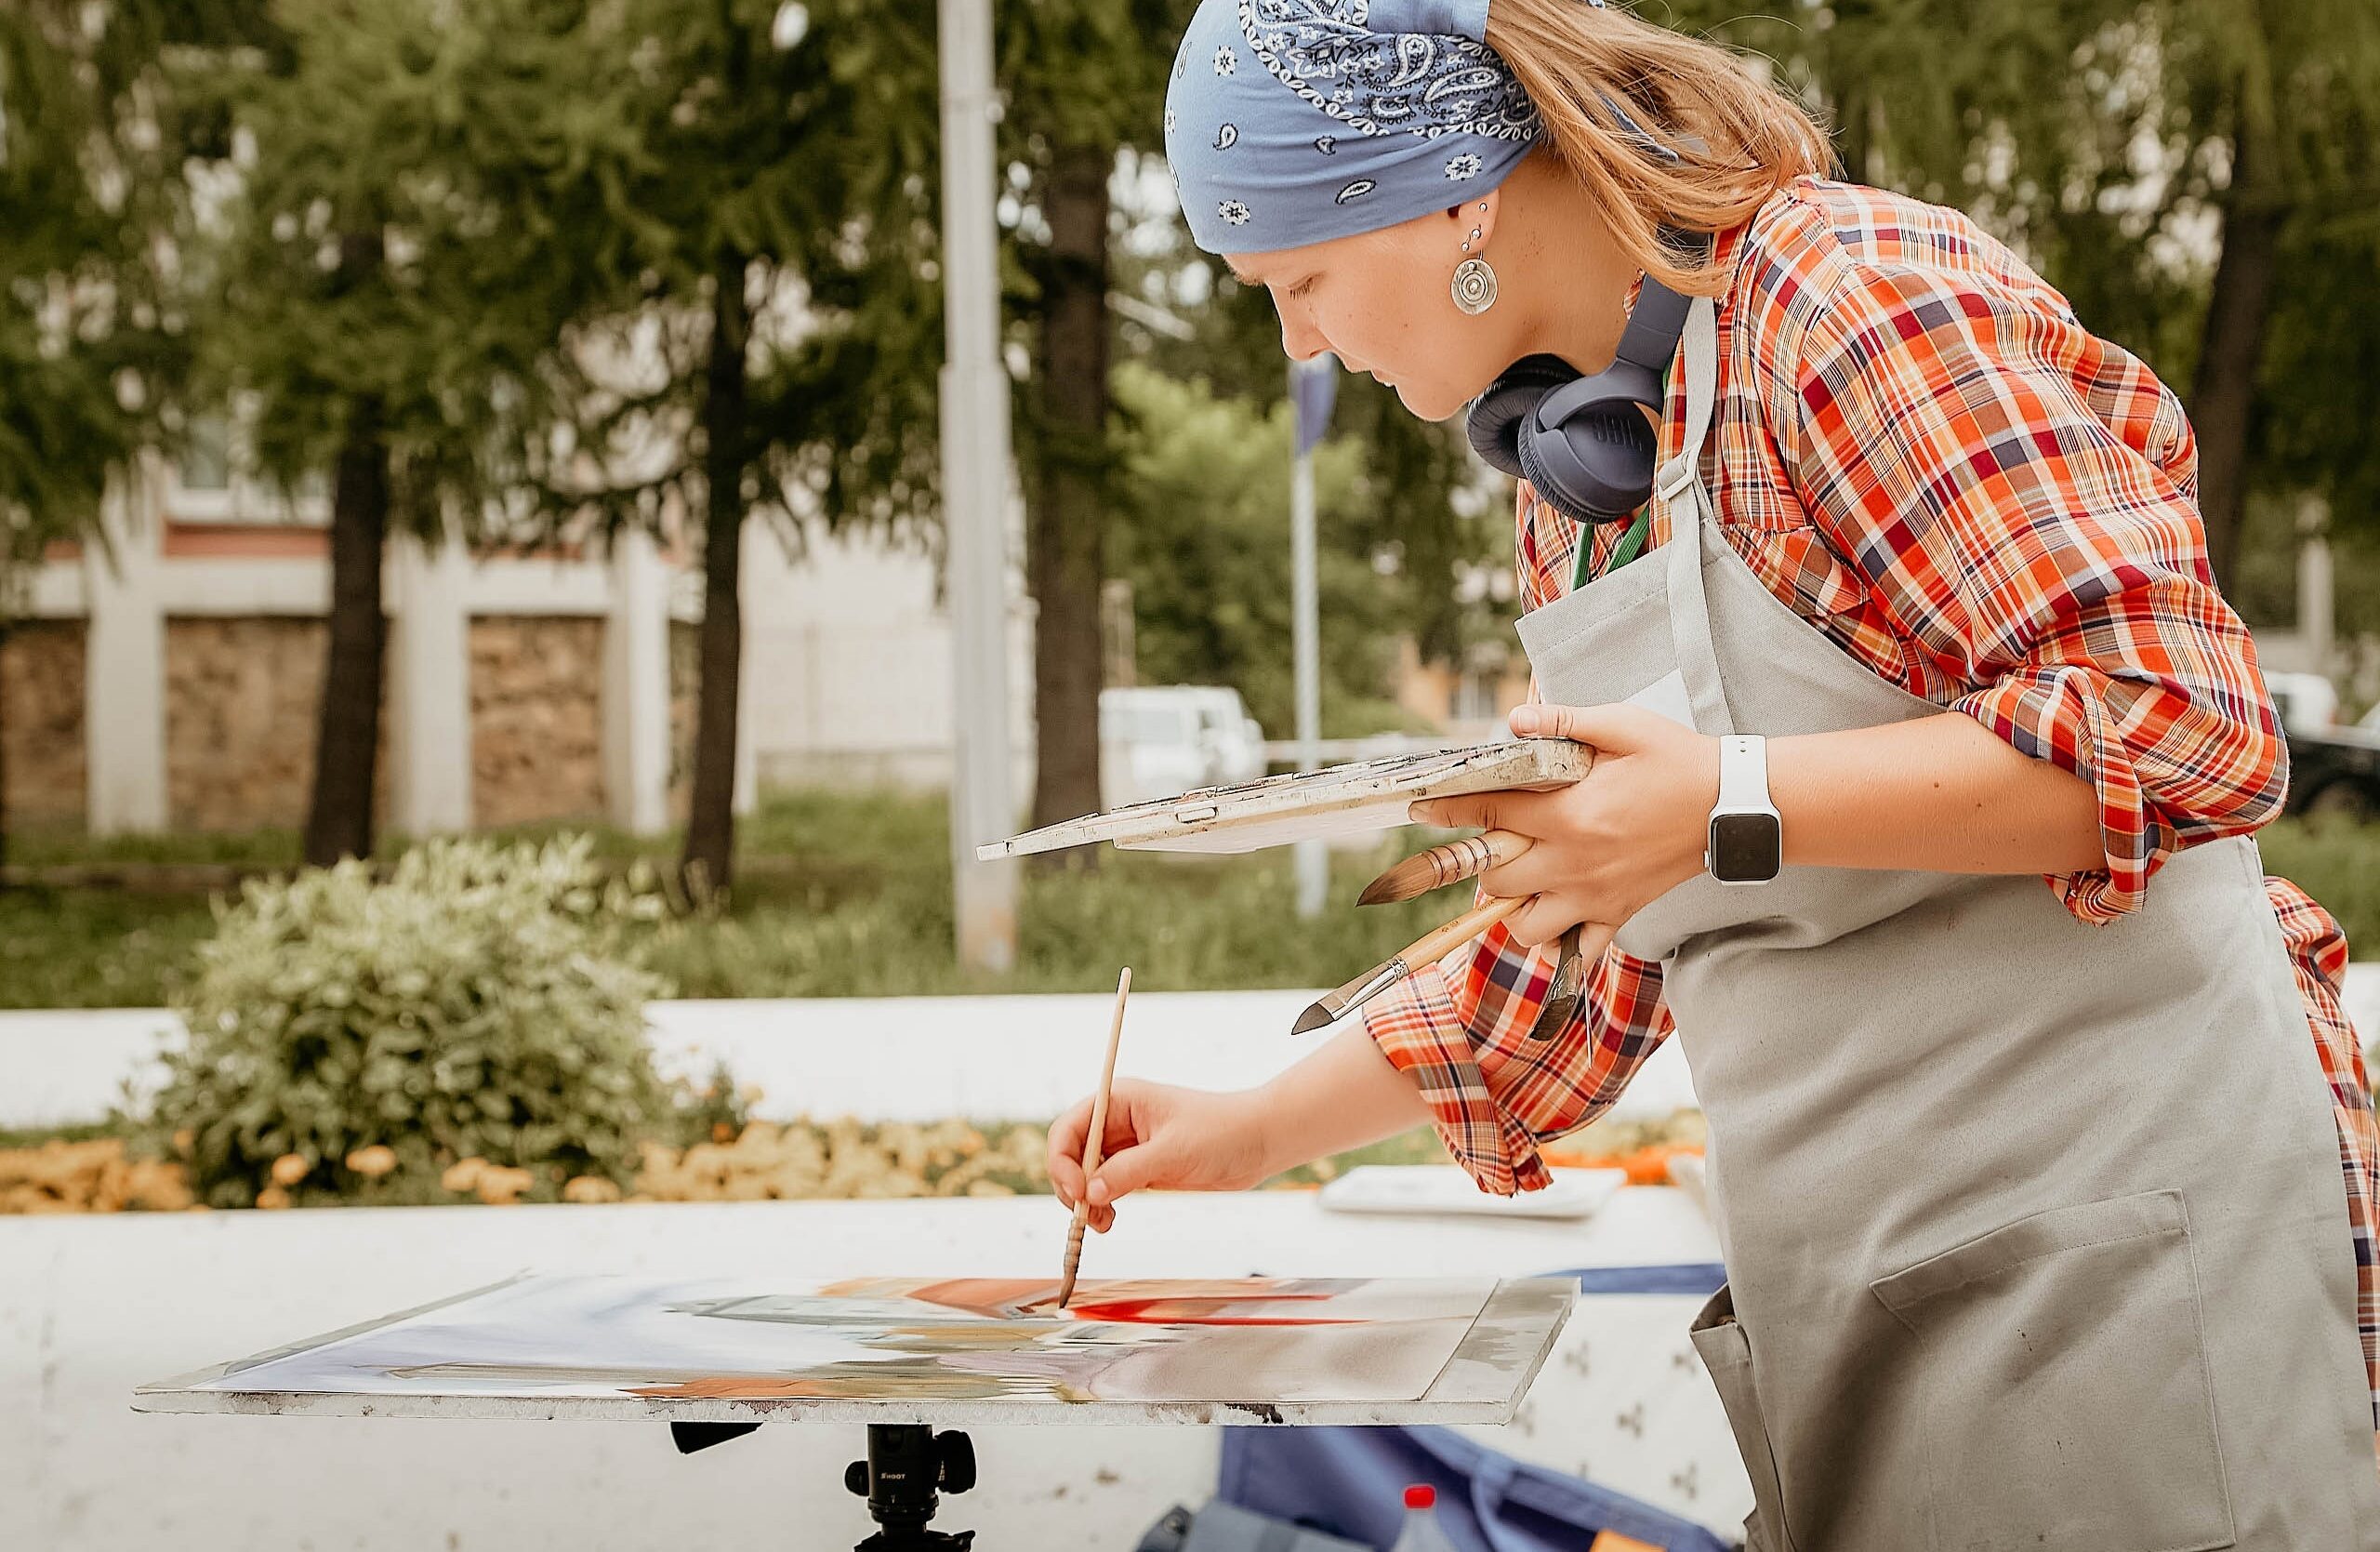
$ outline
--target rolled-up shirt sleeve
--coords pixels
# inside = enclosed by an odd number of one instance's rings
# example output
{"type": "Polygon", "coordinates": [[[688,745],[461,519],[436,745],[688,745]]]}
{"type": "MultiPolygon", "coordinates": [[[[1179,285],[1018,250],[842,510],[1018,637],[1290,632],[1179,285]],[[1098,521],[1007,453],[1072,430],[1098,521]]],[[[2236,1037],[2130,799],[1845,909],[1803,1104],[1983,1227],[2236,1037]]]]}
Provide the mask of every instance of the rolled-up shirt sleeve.
{"type": "Polygon", "coordinates": [[[1807,333],[1791,387],[1798,420],[1787,456],[1803,503],[1826,545],[1856,573],[1914,656],[1910,677],[1921,686],[1969,687],[1939,697],[2021,751],[2076,774],[2096,791],[2106,866],[2050,881],[2077,917],[2106,922],[2137,907],[2162,861],[2190,843],[2252,831],[2278,812],[2287,783],[2287,753],[2245,627],[2213,585],[2195,495],[2193,443],[2177,402],[2133,358],[2031,300],[1925,271],[1863,264],[1844,277],[1807,333]],[[2086,386],[2123,385],[2095,407],[2086,386]]]}
{"type": "Polygon", "coordinates": [[[1522,946],[1499,924],[1475,943],[1420,970],[1366,1005],[1365,1028],[1393,1065],[1414,1081],[1450,1154],[1486,1191],[1506,1196],[1551,1183],[1539,1146],[1587,1123],[1608,1108],[1672,1028],[1662,996],[1661,967],[1609,949],[1586,968],[1577,1006],[1560,1028],[1541,1035],[1534,1032],[1559,962],[1555,946],[1522,946]]]}
{"type": "MultiPolygon", "coordinates": [[[[1606,1109],[1671,1031],[1660,967],[1610,949],[1584,971],[1577,1005],[1558,1029],[1537,1031],[1559,963],[1557,946],[1523,946],[1501,925],[1399,983],[1365,1006],[1364,1027],[1393,1065],[1411,1077],[1431,1108],[1435,1127],[1454,1158],[1486,1191],[1505,1195],[1543,1187],[1552,1179],[1539,1154],[1540,1144],[1584,1125],[1606,1109]]],[[[1536,609],[1562,593],[1580,535],[1576,524],[1540,504],[1526,480],[1514,492],[1516,573],[1523,610],[1536,609]]]]}

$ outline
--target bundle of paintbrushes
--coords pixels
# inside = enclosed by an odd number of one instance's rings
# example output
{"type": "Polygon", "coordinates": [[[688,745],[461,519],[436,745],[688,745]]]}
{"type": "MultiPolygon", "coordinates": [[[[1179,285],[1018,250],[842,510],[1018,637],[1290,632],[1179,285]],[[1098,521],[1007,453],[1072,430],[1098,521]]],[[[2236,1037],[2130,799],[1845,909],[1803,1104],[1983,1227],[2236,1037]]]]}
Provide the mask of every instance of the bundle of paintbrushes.
{"type": "MultiPolygon", "coordinates": [[[[1334,1023],[1423,965],[1431,963],[1483,934],[1527,904],[1527,897],[1489,899],[1421,937],[1400,953],[1311,1003],[1294,1024],[1292,1033],[1300,1036],[1334,1023]]],[[[1467,879],[1518,857],[1529,849],[1531,839],[1509,831],[1488,830],[1479,835],[1435,846],[1386,870],[1367,886],[1358,898],[1361,906],[1400,902],[1467,879]]]]}

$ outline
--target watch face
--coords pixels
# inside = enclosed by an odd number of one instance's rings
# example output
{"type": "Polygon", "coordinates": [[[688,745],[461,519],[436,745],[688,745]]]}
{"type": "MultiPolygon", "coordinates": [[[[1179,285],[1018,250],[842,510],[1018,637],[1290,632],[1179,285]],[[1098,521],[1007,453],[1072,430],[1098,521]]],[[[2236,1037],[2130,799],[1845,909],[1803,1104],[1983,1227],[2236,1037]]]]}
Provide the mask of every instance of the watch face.
{"type": "Polygon", "coordinates": [[[1712,875],[1724,882],[1758,882],[1775,878],[1781,868],[1781,823],[1776,816],[1753,811],[1715,815],[1711,821],[1710,848],[1712,875]]]}

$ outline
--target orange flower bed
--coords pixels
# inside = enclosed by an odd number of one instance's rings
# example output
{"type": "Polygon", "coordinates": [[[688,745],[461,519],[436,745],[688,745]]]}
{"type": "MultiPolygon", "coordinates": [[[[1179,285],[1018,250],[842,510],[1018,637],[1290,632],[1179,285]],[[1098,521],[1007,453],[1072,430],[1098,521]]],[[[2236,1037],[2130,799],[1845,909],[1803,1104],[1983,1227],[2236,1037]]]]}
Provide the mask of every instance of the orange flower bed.
{"type": "MultiPolygon", "coordinates": [[[[963,1121],[873,1126],[842,1121],[824,1124],[752,1122],[681,1150],[649,1141],[630,1191],[598,1174],[569,1177],[469,1158],[445,1164],[433,1183],[398,1179],[394,1151],[377,1145],[348,1154],[346,1167],[382,1193],[361,1201],[475,1202],[501,1206],[534,1199],[590,1205],[616,1201],[699,1201],[1010,1195],[1048,1189],[1040,1128],[1015,1124],[992,1136],[963,1121]]],[[[0,1214],[189,1210],[197,1205],[179,1161],[132,1157],[120,1138],[73,1142],[57,1138],[32,1148],[0,1149],[0,1214]]],[[[294,1152],[277,1161],[254,1206],[271,1211],[299,1205],[294,1194],[313,1168],[311,1159],[294,1152]]]]}
{"type": "Polygon", "coordinates": [[[1644,1146],[1621,1154],[1589,1154],[1545,1150],[1540,1156],[1549,1166],[1623,1170],[1630,1186],[1669,1185],[1668,1164],[1671,1159],[1681,1154],[1700,1156],[1704,1150],[1701,1144],[1673,1143],[1644,1146]]]}
{"type": "Polygon", "coordinates": [[[192,1209],[194,1200],[178,1164],[127,1157],[121,1140],[104,1138],[77,1142],[54,1139],[30,1149],[0,1150],[0,1215],[140,1210],[177,1211],[192,1209]]]}

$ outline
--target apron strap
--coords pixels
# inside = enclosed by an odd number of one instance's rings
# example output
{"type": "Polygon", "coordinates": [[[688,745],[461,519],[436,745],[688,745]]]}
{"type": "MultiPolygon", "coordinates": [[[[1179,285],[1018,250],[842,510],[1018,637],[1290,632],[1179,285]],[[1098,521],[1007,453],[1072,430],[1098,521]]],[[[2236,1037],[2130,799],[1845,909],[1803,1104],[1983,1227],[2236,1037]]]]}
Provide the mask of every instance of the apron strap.
{"type": "Polygon", "coordinates": [[[1655,496],[1669,522],[1666,584],[1675,658],[1699,730],[1707,734],[1733,732],[1712,639],[1701,569],[1706,525],[1714,523],[1708,493],[1699,477],[1699,467],[1714,408],[1717,359],[1714,302],[1709,298],[1696,298],[1689,311],[1683,336],[1686,377],[1686,427],[1681,450],[1657,475],[1655,496]]]}

